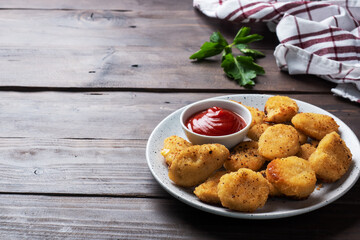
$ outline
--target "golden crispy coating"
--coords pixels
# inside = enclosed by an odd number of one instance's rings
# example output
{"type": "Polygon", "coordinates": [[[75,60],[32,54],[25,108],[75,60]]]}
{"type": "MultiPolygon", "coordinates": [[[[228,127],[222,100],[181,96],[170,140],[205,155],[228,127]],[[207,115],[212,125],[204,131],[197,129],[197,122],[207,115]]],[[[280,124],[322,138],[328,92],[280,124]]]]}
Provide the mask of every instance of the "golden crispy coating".
{"type": "Polygon", "coordinates": [[[264,133],[260,136],[259,143],[259,148],[258,150],[261,155],[271,160],[271,159],[291,156],[296,154],[300,148],[299,138],[298,133],[295,128],[289,125],[279,124],[270,127],[266,129],[264,133]]]}
{"type": "Polygon", "coordinates": [[[263,123],[263,121],[265,114],[264,112],[256,108],[248,106],[245,105],[240,102],[235,101],[231,100],[234,102],[236,102],[246,107],[250,112],[252,116],[252,122],[250,126],[251,127],[257,124],[259,124],[263,123]]]}
{"type": "Polygon", "coordinates": [[[247,136],[251,139],[255,141],[258,141],[260,137],[268,127],[272,126],[271,125],[267,123],[262,123],[260,124],[256,124],[250,128],[247,134],[247,136]]]}
{"type": "Polygon", "coordinates": [[[252,116],[252,122],[250,126],[254,126],[255,124],[259,124],[263,123],[263,121],[265,114],[264,112],[259,110],[259,109],[253,107],[247,106],[245,106],[250,112],[252,116]]]}
{"type": "Polygon", "coordinates": [[[320,142],[315,152],[310,156],[309,161],[311,165],[315,171],[318,178],[326,182],[333,182],[341,178],[347,171],[351,163],[352,159],[352,155],[349,149],[344,142],[336,132],[331,133],[326,135],[320,142]]]}
{"type": "Polygon", "coordinates": [[[265,163],[266,159],[258,153],[258,143],[254,141],[244,141],[246,142],[242,142],[235,147],[231,153],[229,159],[225,161],[224,165],[225,169],[229,170],[230,171],[236,171],[241,168],[248,168],[255,171],[259,170],[263,165],[265,163]]]}
{"type": "Polygon", "coordinates": [[[311,155],[316,149],[314,146],[308,143],[301,145],[300,148],[299,152],[295,155],[306,160],[308,160],[311,155]]]}
{"type": "Polygon", "coordinates": [[[226,171],[217,171],[204,182],[195,188],[194,193],[201,201],[206,202],[212,204],[220,204],[220,200],[218,196],[217,189],[218,183],[220,182],[220,178],[225,174],[228,172],[226,171]]]}
{"type": "Polygon", "coordinates": [[[297,114],[299,108],[296,102],[290,98],[285,96],[273,96],[268,99],[265,104],[264,113],[265,111],[265,116],[264,120],[270,122],[281,123],[289,121],[297,114]]]}
{"type": "Polygon", "coordinates": [[[260,171],[260,172],[267,181],[269,185],[269,196],[274,197],[283,196],[283,194],[271,183],[267,180],[266,174],[266,170],[264,170],[260,171]]]}
{"type": "Polygon", "coordinates": [[[188,147],[192,146],[192,144],[184,139],[180,137],[176,136],[170,136],[164,140],[164,146],[161,152],[161,153],[165,159],[166,162],[169,167],[170,165],[173,160],[180,152],[182,150],[188,147]]]}
{"type": "Polygon", "coordinates": [[[300,144],[305,144],[306,143],[308,139],[307,135],[302,132],[298,130],[297,129],[299,136],[299,140],[300,144]]]}
{"type": "Polygon", "coordinates": [[[265,178],[259,173],[253,171],[249,169],[242,168],[237,171],[226,174],[221,177],[218,186],[218,195],[223,206],[234,210],[248,212],[252,212],[261,207],[266,203],[269,193],[269,186],[265,178]]]}
{"type": "Polygon", "coordinates": [[[221,167],[226,159],[229,157],[229,150],[224,146],[220,144],[205,144],[203,145],[197,145],[191,146],[181,151],[175,158],[169,168],[169,178],[178,185],[185,187],[190,187],[195,186],[205,181],[213,172],[221,167]]]}
{"type": "Polygon", "coordinates": [[[310,163],[303,159],[299,158],[295,156],[284,158],[279,158],[272,161],[268,164],[266,171],[266,175],[269,182],[273,184],[281,193],[287,196],[297,199],[303,199],[308,197],[313,191],[315,189],[316,179],[315,171],[311,167],[310,163]]]}
{"type": "Polygon", "coordinates": [[[334,119],[329,116],[323,114],[311,113],[299,113],[293,117],[291,121],[295,128],[301,131],[305,134],[312,138],[319,140],[321,140],[325,135],[334,131],[337,132],[339,127],[335,121],[334,119]]]}

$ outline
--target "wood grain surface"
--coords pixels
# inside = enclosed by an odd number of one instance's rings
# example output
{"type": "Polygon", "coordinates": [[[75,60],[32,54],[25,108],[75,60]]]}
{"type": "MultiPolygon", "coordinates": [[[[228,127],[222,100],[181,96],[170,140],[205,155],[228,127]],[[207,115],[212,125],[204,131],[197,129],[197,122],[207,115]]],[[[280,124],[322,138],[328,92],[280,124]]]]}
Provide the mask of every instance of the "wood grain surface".
{"type": "Polygon", "coordinates": [[[110,0],[52,1],[38,0],[30,1],[20,0],[6,1],[0,0],[0,169],[0,239],[279,239],[335,239],[356,240],[360,238],[359,198],[360,186],[357,182],[350,191],[332,204],[313,212],[290,218],[265,221],[253,221],[221,217],[195,209],[179,201],[165,192],[152,176],[146,162],[145,152],[148,139],[155,127],[171,113],[195,101],[228,94],[281,94],[315,105],[335,115],[351,128],[360,138],[359,105],[332,95],[330,91],[336,85],[317,77],[303,75],[291,76],[277,68],[273,52],[278,43],[276,35],[268,30],[265,24],[229,23],[206,17],[193,8],[191,0],[110,0]],[[245,89],[227,78],[220,67],[220,59],[216,57],[200,62],[189,60],[189,56],[200,48],[213,32],[220,30],[230,42],[241,26],[250,26],[253,32],[264,35],[265,39],[252,45],[267,55],[257,62],[264,67],[266,74],[257,78],[255,87],[245,89]]]}
{"type": "MultiPolygon", "coordinates": [[[[0,137],[73,138],[112,139],[147,139],[158,123],[167,116],[180,108],[196,101],[226,94],[222,93],[174,93],[130,92],[87,92],[83,93],[44,91],[40,92],[2,92],[0,110],[2,114],[2,125],[0,132],[0,137]],[[134,123],[138,123],[141,127],[131,127],[134,123]]],[[[330,112],[346,123],[355,133],[359,137],[360,128],[358,121],[360,115],[357,104],[346,104],[340,109],[336,106],[346,101],[328,94],[304,94],[286,94],[289,96],[313,104],[330,112]]]]}
{"type": "MultiPolygon", "coordinates": [[[[0,86],[69,88],[100,88],[123,89],[127,88],[172,89],[183,89],[206,90],[213,89],[239,92],[245,90],[273,91],[324,92],[329,93],[334,84],[313,76],[291,76],[278,70],[273,54],[277,41],[263,41],[253,43],[254,48],[262,50],[267,56],[257,62],[266,70],[266,75],[257,78],[255,87],[245,89],[227,78],[220,66],[220,57],[215,57],[203,62],[190,61],[189,56],[198,50],[203,42],[207,41],[212,32],[220,29],[230,42],[241,25],[229,25],[219,21],[212,23],[213,29],[204,27],[208,20],[194,11],[132,11],[128,12],[101,10],[31,10],[2,10],[0,17],[0,29],[3,29],[0,41],[0,72],[2,79],[0,86]]],[[[270,33],[264,25],[252,24],[253,31],[261,34],[270,39],[276,39],[274,33],[270,33]]]]}
{"type": "Polygon", "coordinates": [[[0,237],[4,238],[19,239],[27,238],[38,239],[62,239],[66,238],[97,239],[225,239],[241,238],[262,239],[284,239],[289,238],[297,240],[308,239],[357,239],[360,224],[358,220],[359,205],[333,204],[311,213],[290,218],[258,221],[253,221],[227,218],[210,214],[190,207],[172,199],[144,198],[84,197],[71,196],[67,197],[60,197],[33,195],[11,195],[3,194],[0,200],[0,219],[1,223],[0,230],[0,237]],[[325,219],[327,224],[316,224],[324,223],[325,219]]]}
{"type": "Polygon", "coordinates": [[[84,9],[114,10],[123,11],[147,11],[160,10],[164,11],[183,10],[193,10],[192,4],[191,0],[174,1],[162,0],[151,1],[147,0],[104,0],[100,1],[96,0],[82,0],[76,1],[68,0],[56,1],[38,0],[34,1],[20,0],[13,0],[11,1],[1,0],[0,4],[3,9],[32,9],[55,10],[59,9],[61,10],[84,9]]]}

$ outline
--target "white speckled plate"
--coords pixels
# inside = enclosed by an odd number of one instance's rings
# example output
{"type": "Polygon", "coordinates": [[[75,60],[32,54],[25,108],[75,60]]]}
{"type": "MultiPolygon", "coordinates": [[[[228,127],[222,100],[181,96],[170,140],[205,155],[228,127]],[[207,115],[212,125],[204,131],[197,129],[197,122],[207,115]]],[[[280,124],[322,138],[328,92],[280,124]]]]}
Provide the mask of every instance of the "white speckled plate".
{"type": "MultiPolygon", "coordinates": [[[[353,162],[347,174],[338,181],[331,184],[324,184],[319,190],[315,189],[308,199],[299,201],[288,200],[277,198],[269,198],[265,206],[252,213],[245,213],[233,211],[222,207],[208,204],[201,202],[192,192],[193,189],[188,189],[176,186],[168,177],[168,170],[164,160],[160,152],[162,148],[164,139],[172,135],[177,135],[186,139],[186,137],[181,128],[179,118],[183,108],[176,111],[164,119],[154,130],[148,140],[146,151],[146,156],[149,168],[155,178],[163,188],[176,198],[198,209],[219,215],[237,218],[252,219],[267,219],[282,218],[301,214],[315,210],[328,204],[334,201],[346,193],[356,182],[360,174],[360,143],[356,136],[348,126],[335,116],[324,110],[313,105],[297,100],[300,112],[310,112],[326,114],[334,118],[339,126],[340,135],[350,149],[353,155],[353,162]]],[[[223,99],[229,99],[239,101],[246,105],[258,108],[263,109],[265,102],[270,95],[244,94],[239,95],[232,95],[217,97],[223,99]]]]}

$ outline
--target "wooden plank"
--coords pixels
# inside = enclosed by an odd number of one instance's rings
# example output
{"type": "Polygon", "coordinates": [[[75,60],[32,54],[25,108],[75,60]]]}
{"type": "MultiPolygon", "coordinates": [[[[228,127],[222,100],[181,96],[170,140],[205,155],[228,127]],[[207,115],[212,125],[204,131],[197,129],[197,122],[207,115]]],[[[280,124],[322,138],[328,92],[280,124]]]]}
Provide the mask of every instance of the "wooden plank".
{"type": "Polygon", "coordinates": [[[46,239],[62,239],[66,238],[87,239],[230,239],[238,238],[265,239],[288,239],[301,240],[310,238],[319,239],[338,239],[357,240],[359,235],[360,221],[357,216],[360,209],[360,204],[332,204],[316,211],[295,217],[265,221],[254,221],[226,218],[206,213],[183,204],[175,199],[155,199],[113,198],[36,196],[26,195],[0,195],[0,237],[5,239],[21,239],[25,238],[46,239]]]}
{"type": "Polygon", "coordinates": [[[145,10],[149,11],[154,10],[162,10],[166,11],[173,10],[189,10],[193,8],[192,0],[173,1],[165,0],[158,0],[154,1],[148,0],[104,0],[100,1],[96,0],[76,1],[69,0],[55,1],[39,0],[35,1],[17,0],[8,1],[4,0],[0,0],[0,8],[4,8],[6,9],[10,8],[21,9],[80,9],[121,10],[145,10]]]}
{"type": "MultiPolygon", "coordinates": [[[[0,108],[2,113],[1,116],[2,124],[0,130],[0,137],[58,138],[131,139],[147,139],[155,125],[164,117],[169,114],[173,109],[168,107],[164,102],[170,99],[172,94],[167,95],[168,99],[163,98],[163,102],[159,102],[158,94],[152,93],[112,92],[82,93],[54,92],[33,92],[29,93],[9,92],[1,92],[2,103],[0,108]]],[[[173,106],[182,106],[175,103],[173,106]]]]}
{"type": "MultiPolygon", "coordinates": [[[[161,93],[113,92],[79,93],[57,92],[1,92],[1,120],[0,137],[53,138],[79,138],[112,139],[147,139],[158,123],[172,112],[190,103],[211,97],[225,95],[216,93],[161,93]]],[[[289,96],[311,103],[331,112],[349,125],[358,137],[360,136],[360,127],[358,123],[360,116],[357,105],[329,95],[299,95],[289,94],[289,96]]]]}
{"type": "MultiPolygon", "coordinates": [[[[198,90],[244,91],[249,91],[226,77],[221,67],[219,59],[199,63],[191,61],[187,58],[191,55],[191,51],[178,48],[143,47],[79,48],[46,49],[40,48],[19,49],[11,48],[0,48],[0,72],[2,79],[0,86],[9,87],[82,88],[136,89],[144,88],[198,90]]],[[[256,85],[252,90],[272,91],[275,85],[278,91],[318,92],[330,92],[330,88],[335,85],[313,76],[291,76],[278,70],[271,50],[265,50],[267,57],[258,61],[265,69],[266,75],[256,78],[256,85]]]]}
{"type": "MultiPolygon", "coordinates": [[[[224,34],[229,40],[233,37],[240,26],[236,24],[225,24],[218,21],[198,16],[191,11],[153,12],[81,11],[2,10],[0,17],[0,29],[2,33],[0,40],[0,72],[2,79],[0,86],[5,87],[43,87],[66,88],[128,88],[215,89],[243,91],[247,90],[227,78],[220,66],[220,59],[215,57],[211,60],[199,63],[188,60],[189,56],[198,50],[203,42],[207,41],[210,35],[216,28],[224,30],[224,34]]],[[[268,32],[265,25],[253,24],[255,32],[267,35],[267,40],[254,44],[256,48],[263,49],[267,56],[257,62],[265,68],[266,75],[256,78],[257,85],[252,90],[274,90],[274,85],[278,91],[320,92],[328,92],[334,84],[311,76],[290,76],[279,71],[275,63],[273,51],[276,45],[275,35],[268,32]]]]}
{"type": "Polygon", "coordinates": [[[61,139],[0,138],[0,148],[2,155],[0,162],[0,168],[2,172],[0,179],[0,192],[37,193],[66,194],[79,194],[129,196],[167,196],[154,179],[149,170],[145,160],[145,149],[146,141],[129,140],[61,139]]]}
{"type": "Polygon", "coordinates": [[[156,46],[169,46],[169,43],[160,45],[160,41],[170,41],[172,47],[179,42],[182,46],[186,46],[189,41],[194,41],[200,46],[203,42],[208,40],[211,33],[220,30],[225,37],[231,40],[242,26],[250,26],[253,31],[266,37],[263,41],[251,43],[255,47],[261,49],[274,49],[278,42],[275,33],[271,33],[265,23],[239,23],[229,22],[207,17],[194,9],[191,0],[179,1],[171,1],[161,0],[157,1],[139,0],[124,0],[120,1],[112,0],[96,1],[92,0],[88,1],[31,1],[16,0],[14,1],[0,1],[1,19],[0,27],[4,25],[4,31],[11,29],[9,33],[10,41],[5,38],[6,46],[10,44],[16,45],[16,41],[26,41],[26,46],[33,45],[37,46],[50,45],[67,45],[67,39],[75,36],[78,40],[72,39],[71,44],[81,46],[94,43],[116,46],[126,41],[119,42],[113,38],[124,36],[124,40],[129,39],[130,45],[137,45],[131,37],[133,32],[145,33],[144,36],[139,36],[137,40],[143,40],[143,46],[145,40],[151,39],[156,46]],[[87,30],[91,29],[97,31],[94,37],[103,36],[101,41],[91,40],[92,35],[89,30],[84,34],[83,29],[87,30]],[[32,34],[37,35],[40,31],[41,37],[36,41],[28,41],[32,34]],[[130,28],[129,32],[118,32],[122,29],[130,28]],[[18,33],[20,38],[14,36],[18,33]],[[57,38],[53,35],[60,36],[57,38]]]}
{"type": "MultiPolygon", "coordinates": [[[[2,47],[15,46],[31,46],[49,48],[59,48],[67,46],[80,48],[105,46],[106,47],[128,46],[175,47],[189,48],[194,47],[197,52],[203,42],[208,41],[211,34],[219,29],[223,29],[225,37],[233,38],[238,30],[238,24],[224,24],[219,21],[205,18],[201,15],[196,14],[192,11],[140,11],[130,12],[99,10],[70,10],[66,11],[56,10],[51,11],[37,10],[2,10],[0,17],[0,28],[2,32],[2,37],[0,43],[2,47]]],[[[261,24],[254,24],[255,28],[253,31],[267,36],[266,40],[254,43],[255,47],[263,49],[272,49],[276,46],[277,40],[274,41],[275,34],[268,31],[265,25],[261,24]]]]}

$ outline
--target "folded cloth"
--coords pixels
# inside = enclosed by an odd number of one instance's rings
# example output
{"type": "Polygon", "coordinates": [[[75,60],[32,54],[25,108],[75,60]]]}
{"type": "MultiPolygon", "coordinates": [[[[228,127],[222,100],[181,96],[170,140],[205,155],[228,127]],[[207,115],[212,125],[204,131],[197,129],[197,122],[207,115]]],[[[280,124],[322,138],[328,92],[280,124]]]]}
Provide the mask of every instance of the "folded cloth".
{"type": "Polygon", "coordinates": [[[194,6],[207,16],[237,22],[267,22],[269,27],[275,30],[280,43],[275,49],[274,54],[278,66],[282,71],[287,71],[291,74],[312,74],[341,85],[331,90],[333,93],[360,103],[360,0],[325,1],[257,0],[193,0],[194,6]],[[349,84],[354,86],[344,87],[349,84]]]}

